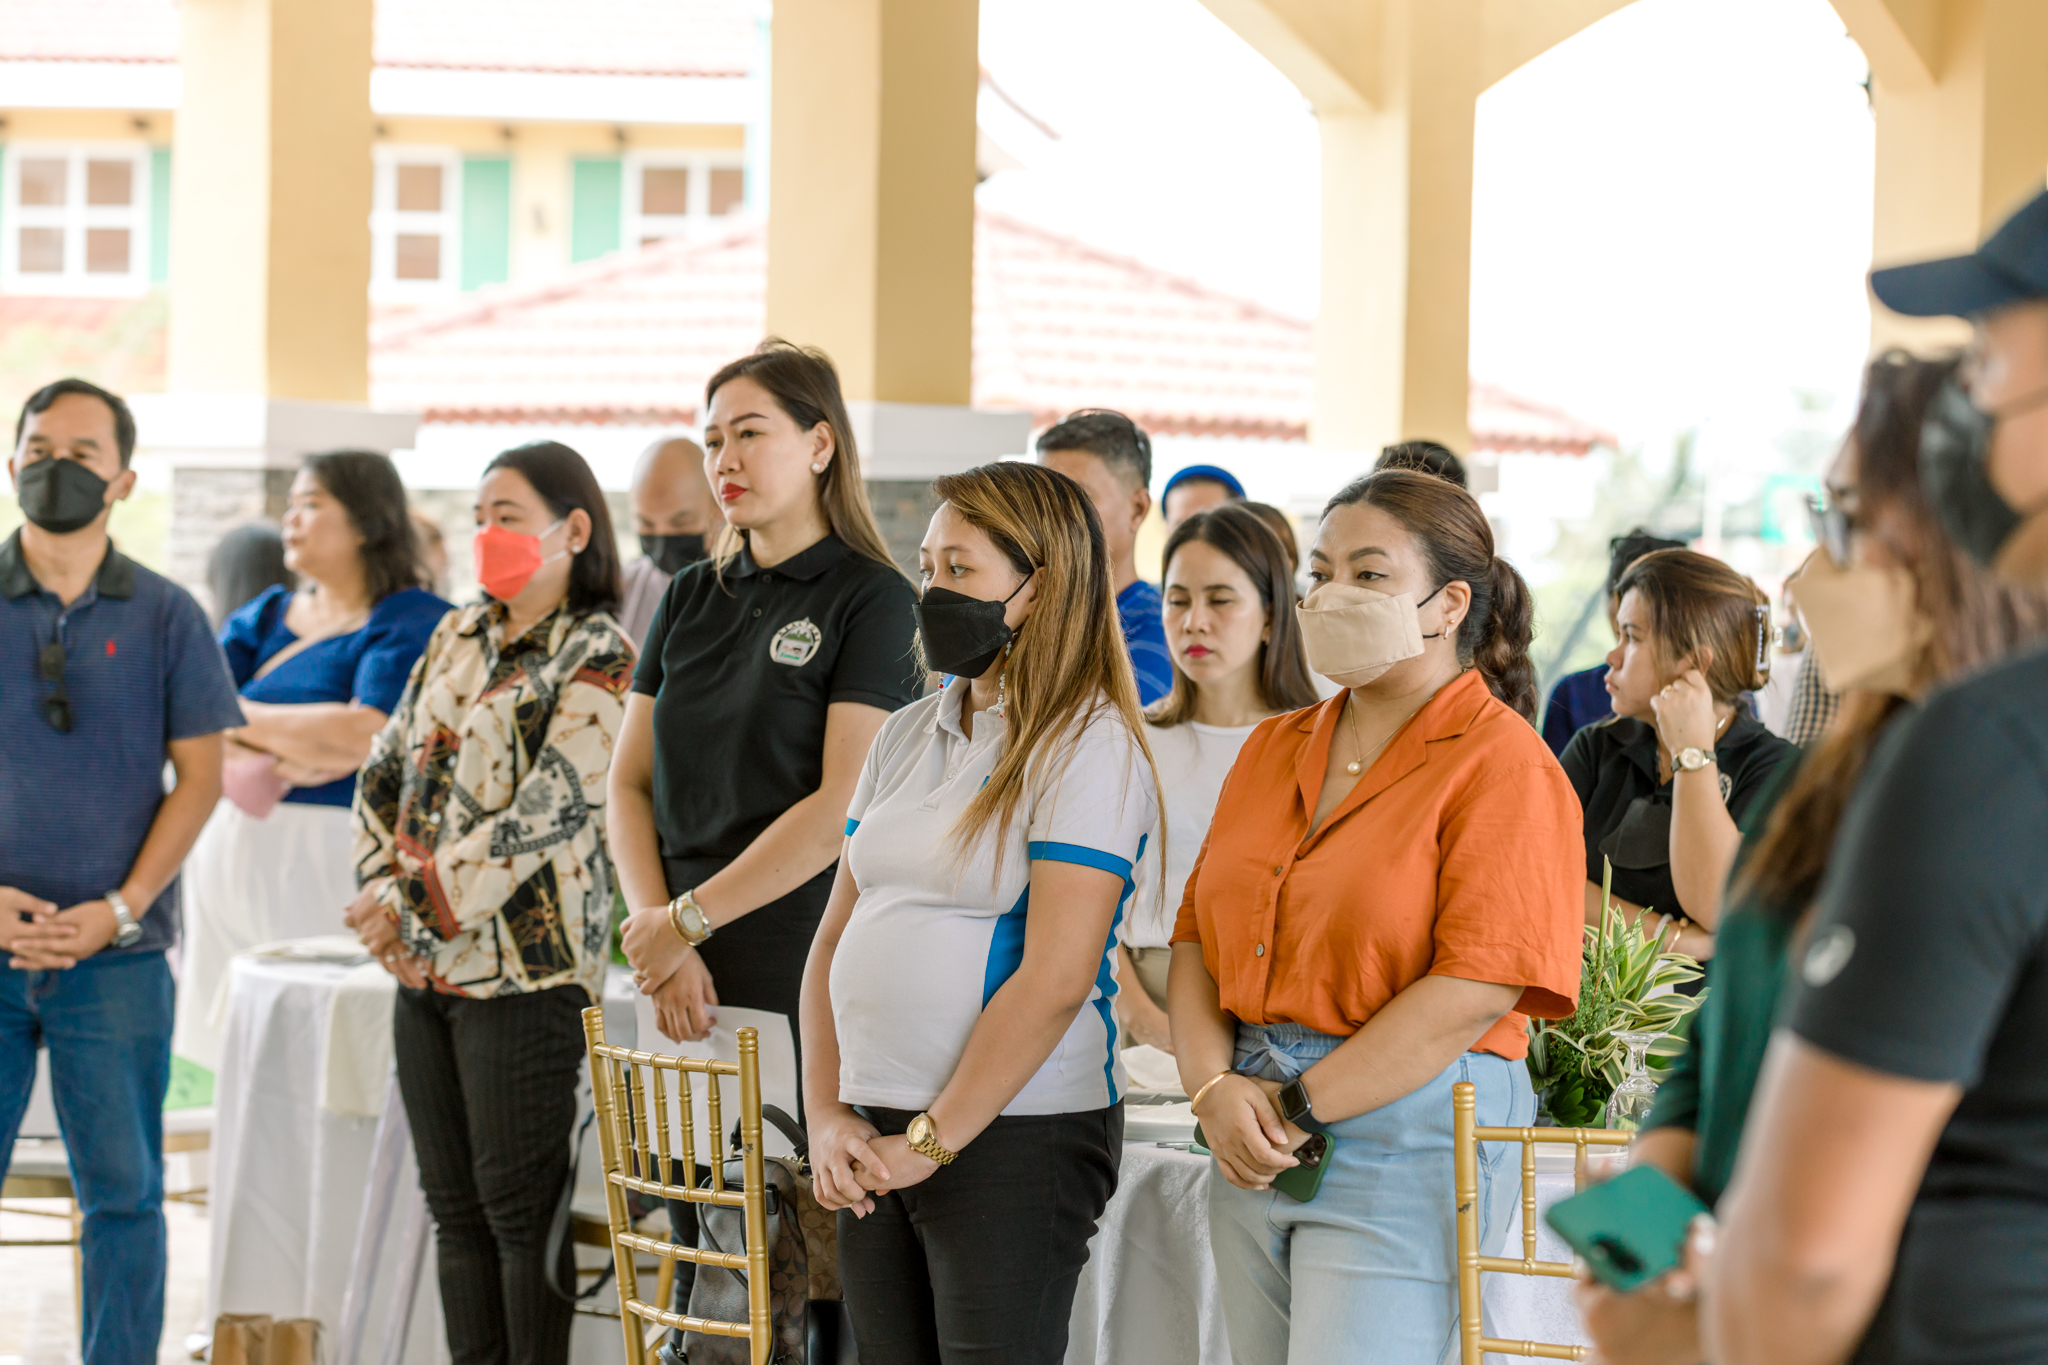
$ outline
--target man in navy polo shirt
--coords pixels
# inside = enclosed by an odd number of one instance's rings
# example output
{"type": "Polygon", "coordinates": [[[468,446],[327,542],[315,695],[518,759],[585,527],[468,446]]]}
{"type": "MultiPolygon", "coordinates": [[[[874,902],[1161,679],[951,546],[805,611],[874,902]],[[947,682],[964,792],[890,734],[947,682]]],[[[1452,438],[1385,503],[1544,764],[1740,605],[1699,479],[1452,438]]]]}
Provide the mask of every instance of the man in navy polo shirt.
{"type": "Polygon", "coordinates": [[[162,1328],[167,1238],[162,1213],[162,1109],[169,1077],[174,985],[164,956],[179,932],[175,874],[222,792],[223,730],[242,723],[229,671],[201,610],[187,592],[114,550],[106,530],[112,504],[133,492],[134,421],[122,399],[81,380],[63,380],[32,395],[20,416],[9,471],[27,523],[0,547],[0,952],[0,1164],[6,1161],[30,1096],[38,1047],[48,1046],[56,1107],[83,1215],[83,1365],[129,1365],[155,1359],[162,1328]],[[167,759],[176,777],[167,795],[162,772],[167,759]]]}

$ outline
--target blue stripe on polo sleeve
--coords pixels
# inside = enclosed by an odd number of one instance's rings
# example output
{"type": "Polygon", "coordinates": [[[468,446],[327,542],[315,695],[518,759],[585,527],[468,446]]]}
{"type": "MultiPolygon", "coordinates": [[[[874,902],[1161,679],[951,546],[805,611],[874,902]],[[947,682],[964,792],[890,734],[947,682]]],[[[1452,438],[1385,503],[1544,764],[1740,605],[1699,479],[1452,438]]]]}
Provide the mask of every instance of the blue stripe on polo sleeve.
{"type": "Polygon", "coordinates": [[[1132,880],[1132,861],[1108,852],[1074,844],[1045,841],[1028,843],[1027,855],[1030,860],[1061,861],[1095,868],[1112,873],[1127,883],[1127,889],[1132,880]]]}
{"type": "Polygon", "coordinates": [[[847,818],[845,825],[845,835],[849,837],[852,836],[859,826],[860,820],[853,818],[847,818]]]}

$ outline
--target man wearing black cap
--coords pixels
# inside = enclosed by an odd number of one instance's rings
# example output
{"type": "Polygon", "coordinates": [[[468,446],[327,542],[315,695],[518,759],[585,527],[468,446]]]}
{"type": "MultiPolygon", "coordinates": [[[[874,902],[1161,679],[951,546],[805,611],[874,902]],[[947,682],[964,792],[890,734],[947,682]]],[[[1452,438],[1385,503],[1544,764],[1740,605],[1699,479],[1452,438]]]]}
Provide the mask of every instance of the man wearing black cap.
{"type": "MultiPolygon", "coordinates": [[[[1932,696],[1886,733],[1847,811],[1801,947],[1747,1129],[1708,1290],[1707,1319],[1718,1365],[1790,1361],[2048,1361],[2048,836],[2048,652],[2033,651],[1932,696]]],[[[2048,584],[2048,193],[2030,201],[1972,255],[1874,272],[1878,300],[1901,314],[1968,316],[1977,335],[1960,383],[1937,397],[1921,435],[1922,484],[1945,526],[1964,550],[2008,579],[2048,584]]]]}

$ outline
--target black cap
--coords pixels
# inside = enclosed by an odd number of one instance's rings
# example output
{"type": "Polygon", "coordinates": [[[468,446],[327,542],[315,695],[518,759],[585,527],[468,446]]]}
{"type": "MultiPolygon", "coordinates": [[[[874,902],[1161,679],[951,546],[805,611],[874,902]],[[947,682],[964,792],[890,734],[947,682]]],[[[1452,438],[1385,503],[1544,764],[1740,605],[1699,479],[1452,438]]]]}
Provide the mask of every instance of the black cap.
{"type": "Polygon", "coordinates": [[[1894,312],[1911,316],[1970,316],[2031,299],[2048,298],[2048,191],[2042,192],[2016,212],[1973,254],[1872,271],[1869,282],[1878,299],[1894,312]]]}

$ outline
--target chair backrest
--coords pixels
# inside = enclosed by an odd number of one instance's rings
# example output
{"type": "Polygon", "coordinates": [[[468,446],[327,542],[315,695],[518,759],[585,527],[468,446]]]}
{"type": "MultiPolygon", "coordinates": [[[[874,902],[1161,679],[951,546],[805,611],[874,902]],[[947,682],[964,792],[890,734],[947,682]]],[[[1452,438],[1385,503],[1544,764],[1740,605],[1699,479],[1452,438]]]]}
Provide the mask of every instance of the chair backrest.
{"type": "Polygon", "coordinates": [[[620,1298],[626,1365],[644,1365],[645,1343],[637,1320],[659,1327],[749,1340],[753,1365],[767,1365],[772,1345],[758,1041],[753,1028],[739,1030],[737,1063],[626,1049],[605,1043],[603,1009],[594,1005],[583,1012],[596,1116],[603,1152],[608,1217],[620,1298]],[[677,1313],[641,1298],[635,1253],[744,1272],[748,1288],[749,1321],[743,1323],[704,1319],[677,1313]],[[742,1208],[744,1220],[744,1251],[736,1253],[700,1250],[635,1233],[627,1201],[628,1191],[668,1200],[742,1208]],[[697,1163],[691,1075],[713,1078],[701,1087],[711,1133],[725,1132],[717,1076],[736,1076],[740,1085],[743,1182],[740,1191],[726,1187],[724,1154],[713,1150],[702,1155],[710,1174],[707,1188],[696,1188],[693,1176],[697,1163]],[[671,1113],[679,1115],[671,1150],[671,1113]]]}
{"type": "Polygon", "coordinates": [[[1485,1353],[1567,1360],[1585,1360],[1590,1347],[1489,1338],[1483,1334],[1481,1276],[1482,1272],[1564,1277],[1574,1274],[1571,1262],[1537,1260],[1536,1146],[1540,1143],[1573,1145],[1576,1149],[1575,1173],[1582,1182],[1588,1147],[1624,1147],[1635,1138],[1635,1133],[1607,1129],[1483,1127],[1476,1124],[1476,1089],[1470,1082],[1461,1082],[1453,1086],[1456,1229],[1462,1365],[1480,1365],[1485,1353]],[[1478,1170],[1479,1144],[1483,1142],[1513,1142],[1521,1144],[1522,1259],[1480,1255],[1478,1170]]]}

